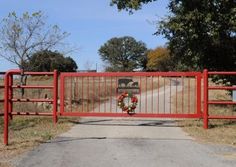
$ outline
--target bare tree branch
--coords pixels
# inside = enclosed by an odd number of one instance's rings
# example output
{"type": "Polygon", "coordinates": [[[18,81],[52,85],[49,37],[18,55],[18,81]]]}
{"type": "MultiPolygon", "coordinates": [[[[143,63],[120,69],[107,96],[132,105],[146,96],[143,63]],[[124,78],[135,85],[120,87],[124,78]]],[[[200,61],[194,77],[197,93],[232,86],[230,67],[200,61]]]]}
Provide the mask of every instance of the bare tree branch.
{"type": "MultiPolygon", "coordinates": [[[[4,58],[8,61],[15,64],[20,68],[24,68],[24,64],[29,61],[33,53],[44,50],[55,49],[59,46],[64,45],[63,41],[71,34],[64,32],[62,32],[57,25],[51,26],[46,26],[45,17],[41,11],[35,13],[29,14],[28,12],[24,13],[21,17],[16,16],[15,12],[10,13],[7,17],[2,20],[0,30],[0,56],[4,58]]],[[[73,50],[67,49],[70,50],[64,52],[70,52],[73,50]]]]}

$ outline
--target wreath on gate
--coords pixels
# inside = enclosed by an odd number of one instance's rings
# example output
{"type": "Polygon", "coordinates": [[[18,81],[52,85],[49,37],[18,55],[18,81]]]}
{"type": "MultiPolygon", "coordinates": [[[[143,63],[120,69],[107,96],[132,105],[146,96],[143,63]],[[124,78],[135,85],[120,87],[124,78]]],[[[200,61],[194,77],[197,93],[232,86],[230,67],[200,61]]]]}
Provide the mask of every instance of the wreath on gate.
{"type": "Polygon", "coordinates": [[[138,101],[138,100],[137,96],[136,96],[131,93],[130,93],[125,92],[121,94],[118,98],[118,105],[122,110],[123,111],[129,113],[127,114],[132,114],[136,113],[134,111],[136,108],[138,101]],[[124,99],[126,98],[131,98],[131,103],[128,105],[125,104],[124,99]]]}

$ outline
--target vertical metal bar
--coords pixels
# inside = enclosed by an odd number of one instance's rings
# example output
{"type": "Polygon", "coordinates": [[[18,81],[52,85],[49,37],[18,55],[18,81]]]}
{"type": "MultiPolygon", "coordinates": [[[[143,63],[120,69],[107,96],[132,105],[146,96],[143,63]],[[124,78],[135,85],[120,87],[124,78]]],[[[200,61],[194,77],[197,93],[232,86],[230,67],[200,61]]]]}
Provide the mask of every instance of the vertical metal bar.
{"type": "Polygon", "coordinates": [[[8,116],[9,102],[9,73],[6,73],[5,76],[5,81],[4,79],[5,84],[4,97],[5,101],[4,99],[4,144],[7,145],[8,145],[8,127],[9,122],[8,118],[9,120],[8,116]]]}
{"type": "Polygon", "coordinates": [[[86,99],[87,103],[86,102],[87,105],[87,112],[89,112],[89,83],[90,85],[89,80],[89,75],[87,78],[87,101],[86,99]]]}
{"type": "Polygon", "coordinates": [[[98,77],[99,79],[99,83],[98,92],[99,104],[99,114],[100,112],[100,102],[101,104],[100,97],[101,99],[100,90],[100,76],[98,77]]]}
{"type": "Polygon", "coordinates": [[[140,113],[142,113],[142,104],[141,106],[142,102],[141,104],[142,99],[141,101],[142,97],[141,99],[142,87],[142,80],[140,75],[140,93],[139,91],[140,95],[140,101],[139,99],[140,103],[139,101],[140,106],[139,104],[140,108],[140,113]]]}
{"type": "Polygon", "coordinates": [[[147,113],[147,89],[148,91],[147,86],[147,76],[145,76],[145,80],[146,86],[145,85],[146,90],[145,95],[145,113],[147,113]]]}
{"type": "Polygon", "coordinates": [[[203,125],[204,129],[208,129],[208,71],[206,68],[203,72],[204,86],[204,106],[203,121],[203,125]]]}
{"type": "Polygon", "coordinates": [[[65,87],[64,82],[65,82],[63,74],[61,72],[60,79],[60,114],[62,115],[64,112],[64,97],[65,99],[64,93],[65,87]]]}
{"type": "Polygon", "coordinates": [[[177,112],[178,108],[178,95],[177,97],[178,89],[178,85],[177,76],[176,79],[176,98],[175,96],[176,102],[176,108],[175,113],[178,113],[178,110],[177,112]]]}
{"type": "Polygon", "coordinates": [[[152,96],[151,107],[151,111],[153,114],[153,76],[150,77],[152,78],[151,82],[152,96]]]}
{"type": "Polygon", "coordinates": [[[111,82],[110,87],[111,85],[110,90],[110,112],[112,112],[112,76],[110,82],[111,82]]]}
{"type": "Polygon", "coordinates": [[[188,115],[190,112],[190,97],[191,99],[190,94],[190,83],[191,85],[190,81],[190,77],[188,77],[188,115]]]}
{"type": "Polygon", "coordinates": [[[94,103],[95,99],[95,77],[93,77],[93,98],[92,109],[93,107],[92,111],[94,112],[94,108],[95,110],[94,105],[95,101],[94,103]]]}
{"type": "Polygon", "coordinates": [[[70,112],[72,112],[72,76],[70,76],[70,85],[69,83],[70,87],[70,93],[69,97],[70,105],[70,112]]]}
{"type": "Polygon", "coordinates": [[[197,88],[196,92],[197,96],[196,97],[196,107],[197,113],[200,117],[201,113],[201,75],[198,75],[197,78],[197,86],[196,90],[197,88]]]}
{"type": "Polygon", "coordinates": [[[169,104],[170,102],[169,108],[170,106],[170,115],[171,113],[171,84],[172,80],[170,78],[170,101],[169,104]]]}
{"type": "Polygon", "coordinates": [[[185,79],[182,75],[182,115],[184,112],[184,81],[185,79]]]}
{"type": "Polygon", "coordinates": [[[76,95],[75,100],[76,98],[77,103],[76,101],[76,112],[79,112],[79,102],[78,104],[79,100],[79,90],[78,77],[74,77],[76,78],[76,82],[75,86],[76,88],[75,89],[76,93],[75,93],[76,95]]]}
{"type": "Polygon", "coordinates": [[[159,107],[160,101],[159,103],[160,99],[159,97],[160,89],[159,91],[160,87],[160,78],[159,80],[160,76],[158,74],[158,97],[157,95],[158,99],[157,108],[157,113],[159,113],[159,107]]]}
{"type": "MultiPolygon", "coordinates": [[[[13,87],[12,89],[13,81],[13,75],[10,75],[9,78],[9,99],[11,99],[13,98],[13,87]]],[[[10,100],[9,103],[9,114],[11,121],[13,118],[12,112],[13,110],[13,102],[10,100]]]]}
{"type": "Polygon", "coordinates": [[[165,112],[165,76],[164,78],[164,114],[165,112]]]}
{"type": "Polygon", "coordinates": [[[53,121],[55,125],[57,122],[57,118],[58,120],[57,115],[57,107],[58,91],[58,75],[57,70],[54,70],[53,81],[53,121]]]}
{"type": "MultiPolygon", "coordinates": [[[[116,75],[116,98],[118,98],[118,80],[116,75]]],[[[116,111],[117,113],[117,108],[118,104],[116,104],[116,111]]]]}
{"type": "MultiPolygon", "coordinates": [[[[104,85],[105,91],[105,99],[107,95],[107,88],[106,81],[106,77],[104,77],[105,81],[104,85]]],[[[104,112],[106,112],[106,102],[102,104],[104,104],[104,112]]]]}
{"type": "Polygon", "coordinates": [[[82,75],[81,79],[82,77],[82,100],[81,98],[82,104],[82,112],[84,112],[84,77],[82,75]]]}

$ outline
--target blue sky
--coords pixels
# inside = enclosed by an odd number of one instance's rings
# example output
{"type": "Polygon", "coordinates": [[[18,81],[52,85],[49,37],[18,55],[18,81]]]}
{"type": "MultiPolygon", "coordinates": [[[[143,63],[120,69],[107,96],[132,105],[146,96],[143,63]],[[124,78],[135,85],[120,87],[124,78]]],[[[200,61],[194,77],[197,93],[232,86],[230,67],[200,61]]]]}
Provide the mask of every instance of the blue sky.
{"type": "MultiPolygon", "coordinates": [[[[48,24],[57,24],[63,30],[72,34],[65,40],[80,49],[70,55],[77,63],[80,69],[84,69],[87,61],[94,69],[97,63],[99,72],[103,69],[103,64],[98,53],[98,49],[108,40],[113,37],[130,36],[134,37],[136,40],[140,40],[146,43],[148,48],[153,48],[164,45],[167,41],[161,36],[156,36],[152,35],[155,31],[156,26],[153,22],[163,17],[167,14],[167,0],[159,0],[143,7],[143,9],[138,11],[131,15],[124,11],[120,12],[114,7],[109,6],[111,0],[37,0],[1,0],[0,3],[1,8],[0,13],[0,18],[1,20],[9,14],[7,13],[14,11],[19,15],[26,11],[33,12],[41,10],[44,14],[48,16],[48,24]]],[[[11,68],[16,68],[16,66],[0,58],[0,71],[5,71],[11,68]]]]}

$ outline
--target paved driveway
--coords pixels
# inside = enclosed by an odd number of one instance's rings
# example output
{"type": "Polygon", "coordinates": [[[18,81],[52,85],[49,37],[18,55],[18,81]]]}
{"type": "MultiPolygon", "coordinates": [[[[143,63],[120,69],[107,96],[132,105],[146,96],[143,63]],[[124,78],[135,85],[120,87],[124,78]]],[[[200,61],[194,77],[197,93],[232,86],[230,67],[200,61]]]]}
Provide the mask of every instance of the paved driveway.
{"type": "Polygon", "coordinates": [[[235,167],[236,161],[236,148],[198,143],[181,130],[181,128],[175,126],[175,122],[171,120],[141,120],[135,119],[131,120],[123,119],[118,119],[114,120],[105,118],[95,119],[88,119],[84,118],[75,126],[69,131],[65,133],[53,140],[41,145],[25,155],[16,165],[20,167],[77,167],[235,167]]]}

